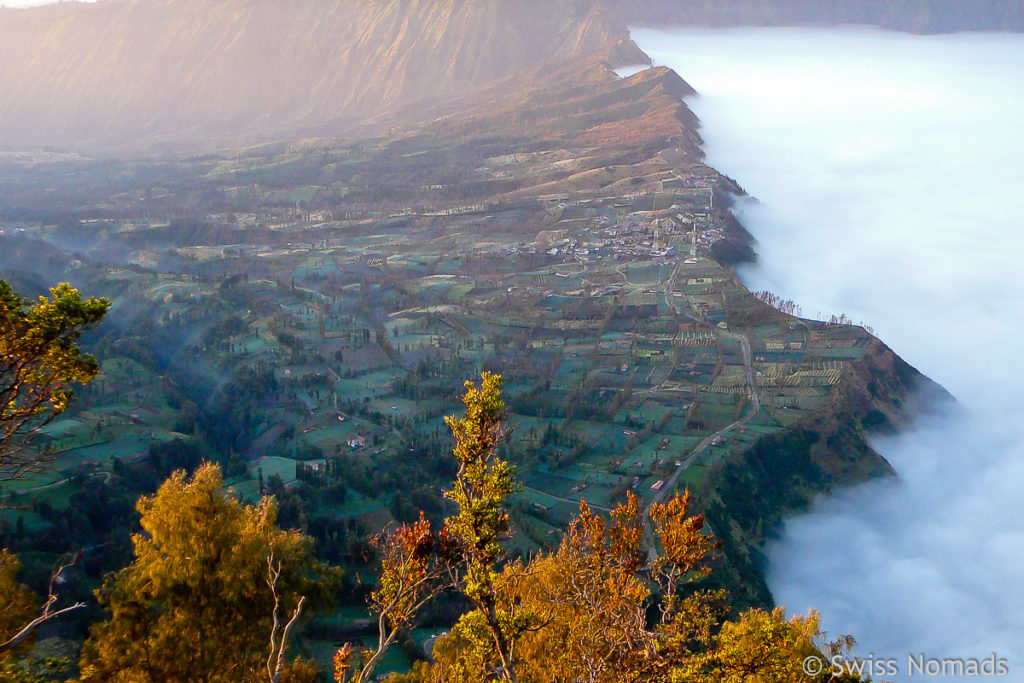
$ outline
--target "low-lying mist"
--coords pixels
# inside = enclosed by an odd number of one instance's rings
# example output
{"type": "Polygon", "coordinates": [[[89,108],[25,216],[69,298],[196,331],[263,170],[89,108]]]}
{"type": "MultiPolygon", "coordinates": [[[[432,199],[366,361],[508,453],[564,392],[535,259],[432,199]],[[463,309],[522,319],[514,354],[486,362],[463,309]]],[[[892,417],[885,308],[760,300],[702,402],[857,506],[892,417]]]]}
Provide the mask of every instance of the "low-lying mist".
{"type": "Polygon", "coordinates": [[[1024,676],[1024,507],[1021,503],[1024,485],[1024,295],[1024,36],[1005,34],[906,35],[859,28],[834,29],[633,30],[634,39],[657,63],[671,66],[702,94],[688,102],[702,120],[709,163],[735,178],[757,201],[744,201],[740,217],[758,241],[759,263],[740,274],[751,289],[769,289],[801,304],[805,315],[844,313],[867,324],[900,355],[955,394],[966,414],[922,417],[911,430],[873,442],[899,473],[898,478],[860,486],[819,502],[810,514],[788,521],[781,538],[769,547],[769,581],[778,602],[793,610],[820,609],[828,632],[854,634],[861,656],[896,657],[905,679],[907,655],[985,658],[994,652],[1008,660],[1011,680],[1024,676]]]}

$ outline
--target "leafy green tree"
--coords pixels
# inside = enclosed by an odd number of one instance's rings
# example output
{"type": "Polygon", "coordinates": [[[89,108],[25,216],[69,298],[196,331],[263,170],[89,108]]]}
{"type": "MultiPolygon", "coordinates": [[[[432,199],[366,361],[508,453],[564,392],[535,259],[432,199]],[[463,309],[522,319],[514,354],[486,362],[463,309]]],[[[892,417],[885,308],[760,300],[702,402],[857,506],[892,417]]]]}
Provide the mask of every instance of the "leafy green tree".
{"type": "MultiPolygon", "coordinates": [[[[276,525],[276,504],[268,497],[253,505],[243,504],[224,488],[219,467],[208,464],[201,466],[190,480],[182,470],[174,473],[153,496],[139,499],[142,532],[133,536],[134,563],[109,577],[96,596],[110,614],[109,619],[93,625],[80,662],[82,681],[218,682],[274,679],[277,657],[282,657],[281,642],[287,639],[289,628],[279,629],[278,614],[298,614],[301,596],[318,591],[319,583],[311,552],[311,539],[298,532],[281,530],[276,525]]],[[[276,673],[279,681],[309,680],[309,665],[292,663],[276,673]]]]}
{"type": "MultiPolygon", "coordinates": [[[[49,460],[47,450],[34,447],[32,436],[68,408],[74,383],[86,384],[97,375],[98,365],[92,356],[82,353],[76,343],[83,332],[100,321],[109,309],[108,300],[91,298],[83,301],[75,289],[64,282],[50,289],[50,298],[42,297],[35,303],[20,297],[6,281],[0,280],[0,482],[13,480],[39,468],[49,460]]],[[[0,601],[7,606],[0,618],[0,662],[6,678],[29,676],[13,658],[30,640],[36,628],[55,617],[83,606],[78,604],[58,609],[55,584],[68,563],[59,563],[51,577],[49,596],[41,605],[31,590],[16,581],[21,563],[6,550],[0,550],[0,601]]]]}
{"type": "Polygon", "coordinates": [[[85,384],[96,376],[99,367],[94,357],[81,351],[76,344],[82,333],[102,320],[111,304],[105,299],[82,299],[78,291],[65,282],[51,288],[49,298],[41,295],[35,304],[19,296],[6,281],[0,280],[0,481],[9,481],[37,468],[48,460],[45,450],[31,448],[33,434],[67,409],[75,383],[85,384]]]}
{"type": "MultiPolygon", "coordinates": [[[[514,468],[496,456],[496,449],[503,436],[502,423],[505,405],[501,397],[501,375],[484,372],[479,388],[467,380],[463,399],[465,414],[461,419],[451,415],[445,418],[456,442],[453,453],[459,464],[453,489],[444,494],[458,506],[458,512],[446,519],[443,534],[450,540],[464,572],[459,588],[475,609],[462,616],[455,629],[472,643],[474,657],[485,663],[492,651],[498,663],[496,674],[500,679],[513,683],[518,680],[515,669],[515,639],[530,625],[530,614],[517,609],[516,605],[501,601],[497,584],[501,570],[499,564],[506,556],[500,542],[510,533],[509,517],[505,504],[506,497],[518,490],[514,468]]],[[[472,667],[462,675],[482,675],[482,671],[471,671],[472,667]]]]}
{"type": "Polygon", "coordinates": [[[378,589],[371,595],[371,609],[379,615],[379,640],[377,648],[361,652],[362,664],[356,664],[352,647],[341,648],[335,659],[335,679],[340,683],[366,681],[385,649],[390,646],[399,630],[411,625],[418,610],[441,589],[455,586],[475,608],[462,617],[455,629],[473,642],[473,656],[459,662],[459,670],[448,679],[479,680],[481,676],[515,682],[514,640],[528,622],[527,616],[500,601],[497,583],[505,555],[501,542],[511,531],[505,498],[518,489],[511,465],[495,456],[502,436],[502,419],[505,407],[500,394],[500,375],[484,372],[479,388],[467,380],[463,417],[445,417],[456,441],[453,453],[459,464],[453,488],[444,495],[458,505],[457,513],[447,518],[441,531],[435,538],[425,517],[375,540],[382,562],[378,589]]]}

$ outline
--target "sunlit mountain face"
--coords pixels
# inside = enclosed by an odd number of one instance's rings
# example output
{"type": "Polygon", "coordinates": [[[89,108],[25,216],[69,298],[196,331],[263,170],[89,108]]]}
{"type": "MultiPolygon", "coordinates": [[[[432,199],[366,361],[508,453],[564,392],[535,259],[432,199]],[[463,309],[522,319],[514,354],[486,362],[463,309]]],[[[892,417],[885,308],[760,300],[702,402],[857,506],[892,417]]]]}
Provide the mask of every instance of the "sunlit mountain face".
{"type": "Polygon", "coordinates": [[[221,148],[250,141],[336,134],[389,117],[415,121],[425,104],[447,104],[491,86],[528,67],[550,60],[586,55],[625,38],[625,26],[601,6],[567,0],[499,0],[485,3],[439,0],[382,3],[375,0],[324,0],[296,3],[249,0],[123,2],[110,0],[93,4],[60,3],[28,11],[4,11],[0,17],[0,84],[0,148],[59,147],[105,155],[221,148]]]}

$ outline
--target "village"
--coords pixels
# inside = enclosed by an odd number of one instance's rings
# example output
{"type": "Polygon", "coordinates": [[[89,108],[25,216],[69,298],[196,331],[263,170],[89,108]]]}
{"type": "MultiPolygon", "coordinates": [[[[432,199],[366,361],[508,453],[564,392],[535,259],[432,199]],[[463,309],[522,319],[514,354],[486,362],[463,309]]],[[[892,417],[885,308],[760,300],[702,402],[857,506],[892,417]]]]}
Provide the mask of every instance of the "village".
{"type": "MultiPolygon", "coordinates": [[[[444,491],[452,467],[450,434],[443,417],[459,412],[462,383],[486,370],[503,375],[509,435],[499,452],[516,466],[524,488],[511,499],[511,552],[524,555],[555,546],[582,501],[605,512],[633,492],[645,507],[687,488],[700,500],[715,473],[764,440],[807,422],[833,404],[835,387],[871,344],[871,334],[843,319],[826,322],[796,318],[791,304],[769,293],[751,294],[733,277],[732,263],[752,255],[728,210],[729,195],[737,190],[700,163],[674,172],[664,159],[639,167],[605,167],[577,172],[589,186],[568,192],[564,183],[541,183],[542,192],[446,197],[447,187],[401,185],[395,194],[350,182],[314,186],[276,179],[282,167],[307,157],[286,155],[283,161],[211,160],[197,162],[215,189],[176,188],[114,195],[81,207],[75,221],[7,218],[0,227],[0,265],[15,275],[25,262],[46,282],[69,281],[81,290],[113,301],[110,331],[87,342],[102,364],[100,376],[79,394],[70,412],[45,428],[39,446],[54,454],[55,466],[0,490],[0,527],[46,536],[67,525],[66,511],[81,503],[82,482],[148,481],[208,458],[223,465],[227,485],[245,501],[276,495],[282,524],[305,529],[340,559],[365,556],[365,539],[394,524],[445,511],[444,491]],[[182,216],[174,207],[188,202],[204,209],[182,216]]],[[[479,183],[493,183],[499,175],[545,178],[552,170],[585,163],[579,151],[553,154],[489,160],[479,168],[479,183]]],[[[334,152],[358,172],[372,155],[334,152]]],[[[102,183],[102,166],[89,172],[102,183]]]]}
{"type": "MultiPolygon", "coordinates": [[[[710,254],[714,244],[725,237],[708,188],[694,188],[645,196],[549,202],[492,213],[336,222],[323,215],[274,215],[266,243],[138,249],[125,257],[125,266],[97,269],[95,283],[133,318],[151,318],[171,336],[197,340],[183,351],[196,372],[211,376],[242,367],[271,376],[278,390],[266,399],[252,398],[264,424],[246,445],[233,486],[245,495],[257,495],[259,477],[277,476],[286,489],[324,480],[330,457],[378,458],[388,453],[430,451],[436,458],[444,455],[442,415],[453,407],[459,381],[489,367],[506,374],[515,439],[508,446],[528,482],[517,519],[524,543],[546,545],[584,497],[598,507],[611,507],[629,489],[653,499],[701,441],[713,437],[675,485],[697,485],[706,466],[826,404],[846,362],[858,356],[867,337],[851,328],[808,324],[754,301],[710,254]],[[736,328],[742,328],[752,353],[762,410],[732,432],[717,434],[749,413],[752,398],[736,328]]],[[[77,466],[96,472],[150,457],[149,442],[188,438],[173,421],[159,359],[136,355],[103,357],[104,375],[87,392],[77,413],[46,428],[49,447],[62,455],[65,470],[23,485],[59,496],[59,481],[77,466]]],[[[385,526],[395,513],[391,501],[358,494],[343,508],[371,529],[385,526]]],[[[48,229],[29,225],[14,228],[22,240],[48,229]]],[[[129,234],[123,223],[93,229],[129,234]]]]}

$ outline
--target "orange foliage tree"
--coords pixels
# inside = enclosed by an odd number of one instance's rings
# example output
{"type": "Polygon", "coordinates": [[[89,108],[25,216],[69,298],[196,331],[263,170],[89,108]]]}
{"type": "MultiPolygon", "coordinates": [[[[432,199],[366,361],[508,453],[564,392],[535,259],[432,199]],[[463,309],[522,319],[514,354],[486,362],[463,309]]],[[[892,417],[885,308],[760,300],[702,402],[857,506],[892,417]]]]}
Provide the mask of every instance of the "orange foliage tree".
{"type": "MultiPolygon", "coordinates": [[[[473,606],[433,648],[433,662],[419,662],[410,673],[392,678],[395,682],[465,683],[489,680],[547,682],[627,683],[645,681],[672,683],[851,681],[857,678],[808,677],[802,670],[803,659],[840,644],[823,645],[817,615],[787,618],[783,610],[749,610],[730,621],[728,593],[705,586],[719,545],[701,514],[692,514],[688,491],[651,507],[652,542],[648,544],[640,501],[632,492],[604,518],[584,502],[556,549],[528,560],[506,561],[501,543],[511,530],[505,499],[517,489],[512,468],[494,455],[501,436],[500,377],[485,373],[479,389],[467,382],[465,418],[447,418],[456,440],[455,454],[460,466],[453,490],[447,494],[459,507],[435,537],[423,518],[378,540],[382,561],[380,586],[371,598],[371,607],[380,615],[378,648],[363,655],[372,664],[400,629],[413,625],[416,610],[443,587],[457,588],[473,606]]],[[[350,647],[339,652],[338,681],[364,681],[372,668],[352,669],[350,647]]]]}

